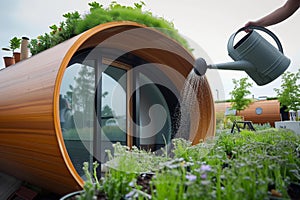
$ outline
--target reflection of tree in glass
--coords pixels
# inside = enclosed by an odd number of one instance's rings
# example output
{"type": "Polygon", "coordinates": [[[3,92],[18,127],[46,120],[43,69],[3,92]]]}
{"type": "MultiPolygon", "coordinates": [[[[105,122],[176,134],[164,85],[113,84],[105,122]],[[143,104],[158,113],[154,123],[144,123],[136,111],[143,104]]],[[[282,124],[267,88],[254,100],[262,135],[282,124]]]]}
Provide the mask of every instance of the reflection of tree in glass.
{"type": "Polygon", "coordinates": [[[84,65],[83,65],[78,73],[78,75],[74,78],[75,82],[75,86],[73,89],[72,102],[75,107],[75,110],[84,112],[85,113],[90,113],[91,111],[91,105],[89,105],[89,102],[94,99],[95,91],[95,73],[94,68],[84,65]]]}
{"type": "Polygon", "coordinates": [[[102,96],[104,99],[108,94],[107,90],[106,92],[103,93],[102,96]]]}
{"type": "Polygon", "coordinates": [[[77,127],[82,128],[87,127],[91,127],[93,124],[94,111],[95,81],[95,72],[94,68],[86,65],[80,65],[80,69],[79,71],[74,78],[74,82],[76,82],[72,85],[69,85],[69,89],[66,93],[67,100],[71,103],[75,121],[77,127]]]}
{"type": "Polygon", "coordinates": [[[102,109],[101,113],[102,112],[101,116],[104,117],[113,117],[113,112],[111,108],[107,105],[105,105],[102,109]]]}
{"type": "Polygon", "coordinates": [[[69,85],[69,91],[66,92],[66,95],[64,95],[64,98],[67,99],[70,104],[71,106],[72,104],[72,102],[73,98],[72,100],[73,92],[74,89],[72,85],[69,85]]]}
{"type": "MultiPolygon", "coordinates": [[[[113,118],[114,114],[112,108],[110,106],[106,105],[102,107],[101,112],[102,124],[105,124],[108,119],[113,118]]],[[[105,91],[102,95],[102,98],[105,98],[108,94],[107,90],[106,93],[105,91]]]]}

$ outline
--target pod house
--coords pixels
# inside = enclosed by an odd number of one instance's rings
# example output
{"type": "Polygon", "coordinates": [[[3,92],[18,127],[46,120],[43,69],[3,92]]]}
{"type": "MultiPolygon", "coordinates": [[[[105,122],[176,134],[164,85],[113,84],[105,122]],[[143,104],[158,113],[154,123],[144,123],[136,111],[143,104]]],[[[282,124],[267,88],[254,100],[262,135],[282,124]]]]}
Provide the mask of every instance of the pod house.
{"type": "MultiPolygon", "coordinates": [[[[155,151],[168,144],[176,131],[178,121],[176,113],[180,104],[181,91],[188,75],[193,68],[194,58],[187,50],[174,40],[159,31],[131,21],[104,23],[86,31],[66,41],[0,71],[0,171],[4,172],[53,192],[62,194],[81,189],[85,180],[81,165],[85,161],[92,162],[96,160],[102,164],[107,160],[105,150],[111,149],[113,143],[119,142],[130,147],[134,145],[140,148],[150,149],[155,151]]],[[[214,103],[208,83],[205,78],[200,91],[206,95],[198,95],[199,115],[192,118],[191,123],[194,128],[187,133],[192,142],[196,143],[208,136],[213,136],[215,129],[214,103]]]]}

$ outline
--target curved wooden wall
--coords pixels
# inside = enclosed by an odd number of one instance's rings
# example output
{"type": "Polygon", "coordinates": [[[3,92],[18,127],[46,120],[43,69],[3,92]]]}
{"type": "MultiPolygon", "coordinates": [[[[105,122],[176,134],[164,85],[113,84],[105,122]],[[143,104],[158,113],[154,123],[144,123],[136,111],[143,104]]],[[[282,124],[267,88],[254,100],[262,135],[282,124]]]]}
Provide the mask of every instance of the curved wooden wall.
{"type": "MultiPolygon", "coordinates": [[[[185,77],[191,72],[194,59],[181,45],[162,34],[150,28],[144,28],[137,32],[129,34],[109,42],[105,42],[106,39],[129,30],[133,30],[144,26],[131,22],[114,22],[100,25],[56,46],[0,71],[0,171],[7,173],[54,192],[63,194],[83,188],[83,181],[77,173],[67,153],[62,136],[59,120],[59,99],[60,87],[64,72],[73,55],[80,50],[98,45],[100,42],[103,47],[115,48],[129,51],[149,62],[163,64],[171,67],[185,77]],[[150,48],[140,48],[141,44],[150,48]]],[[[193,143],[197,143],[201,138],[214,135],[215,123],[214,106],[211,92],[206,79],[203,91],[207,94],[205,98],[201,97],[200,102],[201,115],[196,136],[193,143]]],[[[182,88],[183,82],[178,79],[176,74],[167,74],[178,88],[182,88]]]]}
{"type": "Polygon", "coordinates": [[[257,101],[251,104],[250,105],[248,108],[243,111],[240,112],[239,115],[244,116],[244,120],[248,120],[254,122],[252,123],[261,124],[270,123],[270,125],[274,127],[275,125],[275,121],[280,121],[280,102],[279,104],[278,100],[260,100],[262,101],[257,101]],[[262,114],[258,115],[257,113],[256,115],[256,108],[259,108],[257,107],[262,108],[262,114]]]}
{"type": "MultiPolygon", "coordinates": [[[[279,121],[281,120],[280,115],[280,104],[278,100],[259,100],[261,101],[256,101],[250,104],[249,107],[239,113],[238,115],[244,117],[244,120],[251,121],[257,124],[261,124],[270,123],[270,125],[274,127],[275,125],[275,121],[279,121]],[[262,108],[262,114],[259,114],[261,115],[256,114],[256,108],[259,108],[258,107],[262,108]]],[[[226,107],[231,107],[231,103],[227,102],[228,103],[216,103],[215,106],[216,112],[220,112],[225,113],[226,107]]]]}

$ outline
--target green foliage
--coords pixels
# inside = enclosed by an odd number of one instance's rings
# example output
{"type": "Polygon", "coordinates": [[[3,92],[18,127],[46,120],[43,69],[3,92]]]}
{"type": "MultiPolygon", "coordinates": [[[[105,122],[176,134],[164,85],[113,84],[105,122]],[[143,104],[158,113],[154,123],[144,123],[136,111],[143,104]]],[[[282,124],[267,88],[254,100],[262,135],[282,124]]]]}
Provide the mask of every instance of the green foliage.
{"type": "Polygon", "coordinates": [[[268,123],[264,123],[266,124],[253,124],[254,129],[257,131],[271,129],[272,128],[270,124],[268,123]]]}
{"type": "Polygon", "coordinates": [[[155,171],[159,169],[159,164],[165,162],[170,159],[167,156],[167,152],[164,152],[164,148],[163,150],[164,154],[160,156],[155,155],[155,153],[150,151],[146,151],[141,149],[139,149],[135,146],[133,146],[131,150],[126,146],[121,145],[118,141],[117,143],[113,144],[113,148],[114,148],[113,152],[114,156],[108,149],[107,151],[107,155],[108,153],[109,160],[106,164],[109,168],[130,173],[134,173],[136,174],[144,172],[151,172],[155,171]]]}
{"type": "Polygon", "coordinates": [[[243,121],[243,117],[241,116],[229,115],[225,117],[224,116],[223,125],[225,129],[227,129],[232,128],[233,122],[236,121],[243,121]]]}
{"type": "MultiPolygon", "coordinates": [[[[130,199],[149,199],[162,200],[166,199],[195,200],[201,199],[205,200],[210,199],[224,200],[255,199],[272,199],[276,197],[271,196],[271,190],[276,191],[281,197],[281,199],[290,199],[288,191],[290,183],[300,184],[300,136],[290,131],[274,129],[269,128],[258,132],[244,131],[234,134],[223,133],[214,138],[193,146],[190,142],[179,138],[173,140],[173,158],[163,159],[159,156],[152,157],[152,153],[139,150],[135,147],[131,151],[128,147],[117,144],[114,147],[114,157],[110,153],[111,162],[109,166],[109,171],[97,186],[101,192],[105,193],[109,199],[130,199]],[[145,166],[154,162],[155,169],[150,184],[150,193],[146,194],[141,185],[138,185],[138,175],[146,170],[145,166]],[[136,165],[144,166],[138,169],[136,165]]],[[[86,184],[85,191],[89,194],[84,194],[90,197],[97,193],[93,184],[86,184]]],[[[88,182],[93,182],[91,176],[87,174],[88,182]]]]}
{"type": "Polygon", "coordinates": [[[103,126],[102,131],[103,129],[103,134],[105,134],[105,138],[106,136],[109,140],[109,141],[113,142],[117,141],[121,141],[125,142],[126,140],[126,133],[122,130],[121,130],[119,126],[103,126]]]}
{"type": "Polygon", "coordinates": [[[224,123],[223,122],[225,117],[224,112],[216,112],[216,128],[220,130],[223,129],[224,129],[224,123]]]}
{"type": "Polygon", "coordinates": [[[277,94],[279,102],[281,103],[281,106],[286,106],[288,111],[292,110],[296,111],[300,109],[300,81],[299,83],[300,77],[300,68],[297,73],[285,72],[282,76],[282,83],[279,89],[276,88],[274,89],[277,94]]]}
{"type": "Polygon", "coordinates": [[[213,140],[209,140],[207,139],[205,143],[199,143],[196,145],[192,145],[191,142],[187,141],[184,139],[181,138],[177,138],[172,140],[173,146],[174,146],[173,150],[174,158],[182,158],[186,161],[191,162],[193,162],[205,157],[211,150],[215,144],[215,141],[213,140]]]}
{"type": "Polygon", "coordinates": [[[278,100],[278,97],[267,97],[267,100],[278,100]]]}
{"type": "Polygon", "coordinates": [[[10,48],[12,51],[13,52],[17,49],[19,49],[21,44],[21,39],[16,37],[13,37],[10,41],[10,48]]]}
{"type": "Polygon", "coordinates": [[[180,169],[164,170],[163,170],[156,174],[152,181],[152,188],[156,188],[157,189],[152,189],[152,198],[150,198],[156,200],[175,199],[184,199],[185,182],[186,176],[185,178],[186,173],[186,169],[184,167],[180,167],[180,169]],[[175,192],[169,192],[171,191],[177,191],[175,192]]]}
{"type": "Polygon", "coordinates": [[[13,37],[9,42],[9,48],[2,48],[2,50],[7,51],[11,51],[13,54],[15,51],[15,50],[20,48],[21,42],[21,38],[15,37],[13,37]]]}
{"type": "Polygon", "coordinates": [[[65,21],[60,22],[58,26],[54,24],[54,25],[49,26],[49,27],[51,31],[50,33],[46,33],[43,35],[38,36],[37,39],[32,39],[30,42],[29,47],[32,55],[34,55],[38,53],[54,46],[76,35],[75,32],[75,28],[77,23],[80,18],[80,14],[76,11],[75,12],[67,13],[62,16],[65,18],[65,21]]]}
{"type": "Polygon", "coordinates": [[[90,7],[90,13],[82,16],[76,11],[72,13],[68,13],[63,15],[66,21],[62,21],[59,26],[55,25],[50,26],[51,31],[50,34],[46,33],[40,36],[36,39],[31,40],[29,47],[32,55],[34,55],[40,52],[56,45],[70,38],[96,26],[105,23],[115,21],[133,21],[138,23],[143,24],[149,27],[153,27],[169,36],[177,41],[185,47],[189,49],[187,41],[184,38],[183,39],[175,28],[173,23],[168,21],[161,17],[154,16],[151,12],[147,11],[143,11],[144,2],[134,3],[134,7],[128,6],[124,6],[114,1],[106,9],[102,5],[97,2],[92,2],[88,4],[90,7]]]}
{"type": "Polygon", "coordinates": [[[103,181],[103,190],[106,194],[108,198],[108,199],[115,200],[119,200],[132,190],[131,184],[129,183],[134,182],[135,182],[136,178],[136,174],[127,172],[122,170],[110,169],[109,173],[107,173],[104,180],[103,181]]]}
{"type": "Polygon", "coordinates": [[[251,99],[244,98],[248,95],[252,93],[247,89],[249,88],[253,85],[252,84],[248,82],[248,78],[246,77],[247,78],[242,78],[239,80],[233,79],[234,87],[234,89],[230,92],[232,105],[232,109],[234,109],[238,111],[238,112],[248,107],[251,102],[251,99]]]}
{"type": "Polygon", "coordinates": [[[94,78],[95,70],[91,67],[86,65],[81,67],[77,77],[74,78],[75,84],[76,82],[75,87],[70,87],[70,92],[71,92],[73,96],[72,100],[73,105],[74,105],[78,106],[74,108],[75,110],[82,111],[86,116],[88,112],[92,117],[92,111],[86,102],[92,101],[90,100],[94,98],[95,91],[95,87],[94,82],[95,76],[94,78]]]}
{"type": "MultiPolygon", "coordinates": [[[[149,173],[155,171],[159,169],[160,164],[168,160],[166,152],[163,156],[157,156],[153,153],[149,151],[141,150],[134,146],[130,150],[127,146],[123,146],[119,143],[113,144],[114,152],[113,150],[114,155],[107,149],[109,160],[105,165],[109,167],[109,172],[107,173],[103,182],[103,191],[105,192],[109,199],[113,199],[117,200],[121,199],[127,194],[132,191],[132,185],[135,185],[136,179],[138,175],[145,172],[149,173]]],[[[142,194],[143,192],[138,193],[142,194]]]]}
{"type": "Polygon", "coordinates": [[[94,200],[96,197],[98,192],[101,189],[100,184],[97,177],[96,170],[98,168],[99,164],[96,162],[93,163],[93,176],[89,171],[89,166],[88,162],[84,162],[86,163],[83,163],[83,168],[86,178],[86,180],[84,184],[84,192],[77,196],[76,197],[77,200],[94,200]]]}

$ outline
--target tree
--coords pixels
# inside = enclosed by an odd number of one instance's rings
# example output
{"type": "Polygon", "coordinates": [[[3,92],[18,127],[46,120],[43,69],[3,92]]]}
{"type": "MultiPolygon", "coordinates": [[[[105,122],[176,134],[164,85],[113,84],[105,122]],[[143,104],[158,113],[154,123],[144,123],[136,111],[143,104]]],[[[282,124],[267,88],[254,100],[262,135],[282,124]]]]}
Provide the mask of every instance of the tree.
{"type": "Polygon", "coordinates": [[[280,88],[274,88],[274,89],[277,94],[278,100],[281,104],[281,108],[282,107],[286,106],[287,109],[284,111],[289,111],[291,110],[296,111],[300,109],[300,86],[299,82],[300,78],[300,68],[297,73],[285,72],[282,76],[282,83],[280,88]]]}
{"type": "Polygon", "coordinates": [[[76,84],[75,85],[72,92],[73,92],[73,103],[76,107],[75,109],[84,113],[87,114],[87,113],[94,114],[93,109],[92,111],[93,106],[89,105],[94,101],[95,91],[95,73],[94,68],[91,67],[86,65],[82,65],[80,69],[77,76],[74,79],[76,84]]]}
{"type": "Polygon", "coordinates": [[[236,111],[239,112],[242,110],[243,110],[248,107],[251,102],[251,99],[245,98],[248,95],[252,93],[247,89],[249,88],[253,85],[252,84],[248,82],[248,78],[247,77],[239,80],[233,79],[234,87],[234,89],[230,92],[232,105],[232,109],[238,110],[236,111]]]}

